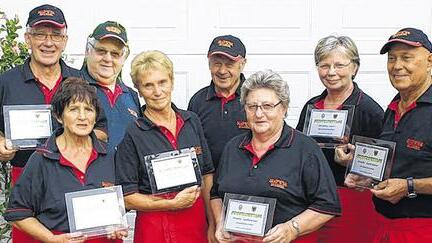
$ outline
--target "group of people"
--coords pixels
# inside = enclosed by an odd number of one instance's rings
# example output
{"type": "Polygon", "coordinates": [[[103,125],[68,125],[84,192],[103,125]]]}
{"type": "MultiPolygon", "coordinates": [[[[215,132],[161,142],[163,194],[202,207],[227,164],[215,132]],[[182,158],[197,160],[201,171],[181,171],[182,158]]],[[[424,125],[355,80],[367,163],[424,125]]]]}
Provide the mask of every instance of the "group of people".
{"type": "Polygon", "coordinates": [[[302,111],[296,129],[286,124],[285,119],[289,111],[290,95],[288,83],[276,72],[269,70],[259,71],[246,78],[242,72],[246,64],[246,48],[240,39],[231,35],[218,36],[211,43],[208,52],[208,61],[211,78],[210,85],[199,90],[190,100],[187,111],[178,108],[171,102],[175,79],[172,61],[161,51],[146,51],[135,56],[131,65],[131,77],[134,87],[146,103],[140,108],[138,94],[121,81],[121,70],[130,52],[125,28],[117,22],[107,21],[97,26],[87,40],[84,64],[80,71],[70,67],[60,58],[68,40],[66,20],[61,10],[53,5],[41,5],[30,11],[26,27],[25,40],[32,52],[26,62],[0,75],[0,106],[51,104],[54,130],[43,146],[34,150],[17,150],[9,146],[4,134],[4,115],[0,111],[0,160],[12,164],[12,190],[5,219],[13,224],[12,239],[14,243],[29,242],[118,242],[128,234],[123,230],[115,231],[106,238],[87,239],[85,235],[70,235],[64,193],[117,185],[122,185],[126,209],[137,211],[134,242],[298,242],[391,242],[432,242],[432,136],[428,134],[432,112],[432,43],[420,29],[405,28],[392,35],[380,51],[388,54],[387,67],[391,83],[398,93],[385,111],[354,82],[360,66],[359,52],[352,39],[345,36],[327,36],[318,42],[314,54],[318,75],[326,90],[309,100],[302,111]],[[344,183],[346,166],[352,159],[354,146],[347,143],[355,135],[397,142],[390,178],[368,190],[351,189],[344,183]],[[226,193],[231,193],[272,198],[277,200],[271,229],[262,237],[237,238],[235,233],[225,232],[223,224],[223,200],[226,193]],[[164,194],[152,194],[150,174],[146,165],[147,156],[194,147],[202,179],[202,184],[164,194]],[[302,131],[307,118],[307,108],[310,104],[316,109],[344,110],[347,106],[354,107],[353,120],[346,143],[335,148],[322,148],[302,131]]]}

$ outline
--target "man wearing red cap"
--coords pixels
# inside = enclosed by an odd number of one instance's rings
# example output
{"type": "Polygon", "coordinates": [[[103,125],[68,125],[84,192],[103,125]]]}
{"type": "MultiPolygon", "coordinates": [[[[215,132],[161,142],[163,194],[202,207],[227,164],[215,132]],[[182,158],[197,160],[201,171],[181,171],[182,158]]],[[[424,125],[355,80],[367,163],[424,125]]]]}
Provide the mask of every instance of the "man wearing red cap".
{"type": "MultiPolygon", "coordinates": [[[[33,150],[16,150],[6,145],[3,110],[3,105],[31,105],[50,104],[53,96],[62,81],[68,77],[80,77],[79,71],[68,66],[61,58],[61,56],[66,46],[68,37],[66,31],[67,25],[62,11],[57,7],[50,5],[43,5],[37,7],[30,11],[26,27],[25,40],[31,51],[30,58],[26,60],[24,64],[16,67],[0,75],[0,160],[5,162],[10,161],[12,165],[12,184],[15,184],[33,150]]],[[[106,138],[105,129],[105,120],[98,116],[98,122],[95,126],[95,131],[99,138],[106,138]]],[[[14,229],[12,233],[13,242],[31,242],[31,238],[27,238],[28,236],[14,229]]],[[[54,128],[61,126],[56,121],[56,119],[52,119],[54,128]]]]}

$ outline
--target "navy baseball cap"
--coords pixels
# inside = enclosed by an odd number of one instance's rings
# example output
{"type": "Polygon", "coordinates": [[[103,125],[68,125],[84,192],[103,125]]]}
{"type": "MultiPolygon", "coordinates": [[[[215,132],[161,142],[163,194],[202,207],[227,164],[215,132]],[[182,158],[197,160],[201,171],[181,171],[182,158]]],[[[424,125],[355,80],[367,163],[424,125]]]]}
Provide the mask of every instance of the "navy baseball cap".
{"type": "Polygon", "coordinates": [[[388,52],[390,48],[395,42],[404,43],[404,44],[416,47],[422,47],[426,48],[429,52],[432,52],[432,44],[428,38],[428,36],[422,31],[418,29],[412,28],[405,28],[400,30],[389,38],[387,43],[381,48],[380,54],[384,54],[388,52]]]}
{"type": "Polygon", "coordinates": [[[47,4],[36,7],[29,12],[29,15],[26,26],[32,27],[40,24],[45,23],[51,24],[59,28],[62,28],[67,27],[66,21],[63,12],[58,8],[54,6],[47,4]]]}
{"type": "Polygon", "coordinates": [[[208,51],[208,57],[217,54],[223,55],[235,61],[240,59],[241,58],[246,56],[246,49],[244,45],[239,38],[236,37],[231,35],[226,35],[222,36],[219,36],[213,39],[208,51]]]}
{"type": "Polygon", "coordinates": [[[106,22],[99,24],[94,30],[90,37],[94,38],[97,40],[99,40],[107,38],[115,38],[119,40],[126,46],[128,42],[127,35],[125,28],[120,24],[116,22],[112,21],[106,21],[106,22]]]}

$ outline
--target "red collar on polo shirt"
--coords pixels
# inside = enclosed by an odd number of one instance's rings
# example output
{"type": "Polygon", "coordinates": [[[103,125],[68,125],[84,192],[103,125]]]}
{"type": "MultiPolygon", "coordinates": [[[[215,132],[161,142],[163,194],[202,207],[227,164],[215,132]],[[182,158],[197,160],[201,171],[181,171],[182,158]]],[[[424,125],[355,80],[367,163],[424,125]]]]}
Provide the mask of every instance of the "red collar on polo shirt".
{"type": "Polygon", "coordinates": [[[120,85],[118,84],[115,85],[114,93],[107,87],[98,83],[107,97],[109,101],[111,107],[114,107],[115,103],[117,99],[122,93],[123,91],[120,85]]]}
{"type": "MultiPolygon", "coordinates": [[[[324,106],[324,99],[321,99],[319,100],[314,104],[315,108],[322,110],[325,109],[324,106]]],[[[338,110],[342,109],[343,105],[339,105],[336,109],[338,110]]]]}
{"type": "Polygon", "coordinates": [[[44,99],[46,104],[50,104],[52,100],[53,95],[55,94],[58,89],[63,78],[61,74],[60,75],[52,89],[50,89],[37,78],[35,78],[37,84],[39,88],[42,92],[44,96],[44,99]]]}
{"type": "MultiPolygon", "coordinates": [[[[398,109],[398,105],[400,101],[401,100],[393,100],[388,106],[389,109],[395,112],[394,124],[394,128],[396,128],[402,116],[398,109]]],[[[404,114],[409,111],[415,108],[417,104],[417,102],[415,101],[409,105],[405,113],[404,114]]]]}
{"type": "Polygon", "coordinates": [[[158,127],[162,133],[168,140],[174,149],[178,149],[177,141],[178,135],[181,129],[184,125],[184,121],[182,117],[177,113],[176,114],[176,133],[174,136],[166,127],[162,126],[158,126],[158,127]]]}
{"type": "Polygon", "coordinates": [[[236,97],[236,93],[234,93],[227,97],[224,96],[220,93],[216,93],[216,97],[220,99],[221,101],[222,110],[224,109],[224,105],[228,103],[230,101],[235,99],[236,97]]]}
{"type": "MultiPolygon", "coordinates": [[[[59,161],[61,165],[71,167],[75,175],[82,185],[86,184],[85,183],[86,178],[85,177],[85,172],[80,171],[74,164],[60,154],[60,159],[59,161]]],[[[93,149],[86,165],[86,170],[90,164],[98,158],[98,153],[94,147],[93,149]]]]}
{"type": "Polygon", "coordinates": [[[263,156],[269,151],[274,148],[274,144],[270,145],[267,149],[265,153],[260,157],[258,157],[252,145],[252,142],[250,142],[250,143],[244,146],[244,148],[253,154],[252,162],[252,166],[254,166],[258,164],[263,156]]]}

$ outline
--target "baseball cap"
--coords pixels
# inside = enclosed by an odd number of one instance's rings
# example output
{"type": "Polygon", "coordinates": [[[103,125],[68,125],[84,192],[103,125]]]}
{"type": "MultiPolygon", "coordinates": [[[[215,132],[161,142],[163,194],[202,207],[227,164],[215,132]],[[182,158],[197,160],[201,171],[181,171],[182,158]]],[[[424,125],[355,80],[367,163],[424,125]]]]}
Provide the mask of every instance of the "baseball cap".
{"type": "Polygon", "coordinates": [[[119,40],[125,45],[127,45],[128,40],[127,38],[127,34],[125,28],[120,24],[114,21],[106,21],[106,22],[99,24],[94,30],[90,37],[94,38],[97,40],[99,40],[107,38],[115,38],[119,40]]]}
{"type": "Polygon", "coordinates": [[[66,21],[63,12],[58,8],[54,6],[47,4],[36,7],[29,12],[29,15],[26,26],[32,27],[36,25],[44,23],[48,23],[60,28],[68,27],[67,26],[66,21]]]}
{"type": "Polygon", "coordinates": [[[232,60],[238,60],[242,57],[244,58],[246,55],[246,49],[244,45],[239,38],[236,37],[231,35],[222,35],[224,36],[219,36],[213,39],[213,40],[209,48],[208,54],[207,56],[209,57],[216,54],[220,54],[226,56],[232,60]]]}
{"type": "Polygon", "coordinates": [[[384,54],[388,52],[390,49],[391,45],[397,42],[416,47],[422,47],[426,48],[429,52],[432,52],[432,44],[425,33],[422,31],[418,29],[412,28],[405,28],[400,30],[396,33],[390,36],[390,37],[385,45],[381,48],[380,53],[380,54],[384,54]]]}

